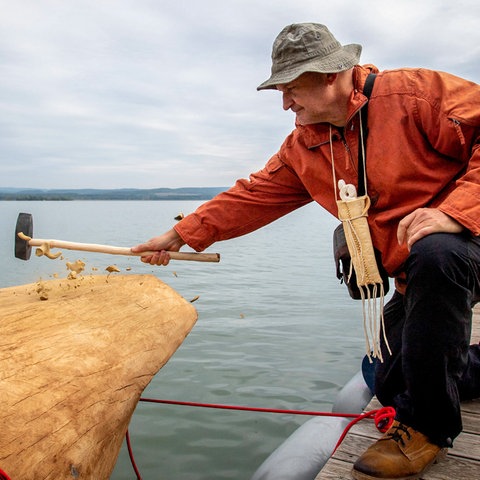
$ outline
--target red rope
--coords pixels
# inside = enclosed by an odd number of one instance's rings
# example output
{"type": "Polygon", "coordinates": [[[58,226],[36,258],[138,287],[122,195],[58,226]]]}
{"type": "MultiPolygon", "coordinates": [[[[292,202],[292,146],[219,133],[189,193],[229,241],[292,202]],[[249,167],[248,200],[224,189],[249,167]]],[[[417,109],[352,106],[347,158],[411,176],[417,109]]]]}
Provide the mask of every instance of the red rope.
{"type": "MultiPolygon", "coordinates": [[[[147,398],[140,398],[140,401],[149,403],[164,404],[220,409],[269,413],[291,414],[300,415],[337,417],[346,418],[353,418],[353,420],[346,426],[335,447],[333,452],[335,452],[344,439],[348,432],[355,424],[364,419],[374,419],[377,429],[383,433],[389,429],[393,422],[395,415],[395,409],[392,407],[385,407],[360,414],[338,413],[328,412],[279,409],[239,406],[205,403],[155,399],[147,398]]],[[[140,473],[135,462],[131,446],[129,433],[127,429],[126,436],[127,446],[132,466],[137,476],[137,480],[142,480],[140,473]]],[[[10,480],[8,477],[4,480],[10,480]]]]}
{"type": "Polygon", "coordinates": [[[237,406],[217,404],[178,401],[174,400],[162,400],[146,398],[140,398],[140,401],[153,403],[177,405],[219,409],[246,411],[269,413],[289,414],[313,416],[327,416],[336,417],[357,418],[359,414],[345,414],[325,412],[282,409],[261,408],[255,407],[237,406]]]}
{"type": "MultiPolygon", "coordinates": [[[[138,469],[134,458],[133,451],[130,440],[130,436],[127,428],[126,435],[126,439],[127,447],[131,463],[138,480],[142,480],[141,474],[140,473],[138,469]]],[[[1,477],[0,480],[2,480],[1,477]]]]}
{"type": "Polygon", "coordinates": [[[392,407],[382,407],[382,408],[361,414],[359,415],[346,426],[335,447],[333,452],[335,452],[344,439],[351,428],[357,423],[362,420],[366,418],[373,418],[375,422],[376,427],[380,432],[385,433],[390,427],[393,423],[395,415],[395,409],[392,407]]]}
{"type": "Polygon", "coordinates": [[[1,469],[0,470],[0,480],[11,480],[10,478],[6,473],[6,472],[1,469]]]}
{"type": "Polygon", "coordinates": [[[385,407],[360,414],[335,413],[314,411],[307,411],[251,407],[226,405],[170,400],[162,400],[146,398],[140,398],[140,401],[153,403],[177,405],[198,407],[207,408],[235,410],[271,413],[294,414],[298,415],[319,416],[339,417],[344,418],[353,418],[353,420],[347,425],[337,443],[334,450],[335,451],[342,442],[350,429],[358,422],[366,418],[373,418],[377,429],[383,433],[389,429],[393,422],[395,415],[395,409],[392,407],[385,407]]]}

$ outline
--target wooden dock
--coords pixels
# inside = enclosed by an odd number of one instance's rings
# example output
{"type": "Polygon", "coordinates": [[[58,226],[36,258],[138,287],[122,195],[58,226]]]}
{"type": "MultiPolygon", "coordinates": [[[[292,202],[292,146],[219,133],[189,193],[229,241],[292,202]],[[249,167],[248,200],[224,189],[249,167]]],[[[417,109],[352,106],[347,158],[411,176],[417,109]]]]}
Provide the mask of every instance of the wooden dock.
{"type": "MultiPolygon", "coordinates": [[[[462,403],[463,432],[455,440],[453,449],[449,449],[447,457],[431,467],[426,473],[421,476],[421,480],[469,480],[480,479],[480,399],[462,403]]],[[[351,471],[354,462],[368,447],[382,435],[376,428],[372,420],[362,420],[352,428],[342,443],[314,480],[352,480],[351,471]]],[[[480,306],[475,308],[474,315],[472,337],[471,343],[480,342],[480,306]]],[[[366,408],[365,411],[375,410],[381,406],[375,397],[366,408]]]]}

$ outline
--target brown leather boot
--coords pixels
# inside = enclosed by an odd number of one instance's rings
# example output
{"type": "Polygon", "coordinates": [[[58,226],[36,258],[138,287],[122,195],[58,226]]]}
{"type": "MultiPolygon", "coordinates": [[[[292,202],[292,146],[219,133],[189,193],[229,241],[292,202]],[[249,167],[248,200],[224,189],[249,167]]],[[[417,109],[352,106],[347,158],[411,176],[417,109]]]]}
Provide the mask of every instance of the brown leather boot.
{"type": "Polygon", "coordinates": [[[392,426],[383,437],[371,446],[358,458],[353,467],[352,475],[355,480],[400,480],[415,479],[431,465],[441,454],[446,453],[446,450],[430,442],[425,435],[395,420],[392,426]]]}

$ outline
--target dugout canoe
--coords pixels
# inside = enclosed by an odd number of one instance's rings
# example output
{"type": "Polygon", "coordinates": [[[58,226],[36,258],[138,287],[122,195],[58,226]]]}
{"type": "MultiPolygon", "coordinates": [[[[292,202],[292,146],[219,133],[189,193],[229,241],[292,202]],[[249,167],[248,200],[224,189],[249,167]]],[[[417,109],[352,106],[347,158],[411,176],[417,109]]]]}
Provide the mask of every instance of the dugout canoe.
{"type": "Polygon", "coordinates": [[[130,420],[141,394],[152,378],[174,353],[192,328],[197,318],[195,307],[169,287],[152,275],[125,275],[87,276],[76,279],[59,279],[0,289],[0,306],[2,314],[0,321],[0,421],[2,428],[0,439],[0,469],[13,479],[32,480],[40,478],[53,480],[72,479],[108,479],[114,467],[130,420]]]}

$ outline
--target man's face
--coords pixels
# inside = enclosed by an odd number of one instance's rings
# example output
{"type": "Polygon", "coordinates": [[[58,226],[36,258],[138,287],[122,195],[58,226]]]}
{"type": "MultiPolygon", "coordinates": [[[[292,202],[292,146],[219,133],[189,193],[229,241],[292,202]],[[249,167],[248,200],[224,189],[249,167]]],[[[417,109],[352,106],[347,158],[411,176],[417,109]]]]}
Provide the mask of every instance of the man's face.
{"type": "Polygon", "coordinates": [[[296,123],[302,125],[325,122],[333,123],[338,108],[337,99],[335,92],[334,83],[329,82],[327,74],[316,73],[312,72],[306,72],[291,82],[277,85],[277,90],[283,93],[283,106],[284,110],[292,110],[296,115],[296,123]]]}

